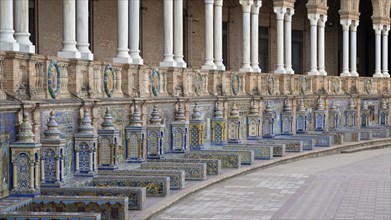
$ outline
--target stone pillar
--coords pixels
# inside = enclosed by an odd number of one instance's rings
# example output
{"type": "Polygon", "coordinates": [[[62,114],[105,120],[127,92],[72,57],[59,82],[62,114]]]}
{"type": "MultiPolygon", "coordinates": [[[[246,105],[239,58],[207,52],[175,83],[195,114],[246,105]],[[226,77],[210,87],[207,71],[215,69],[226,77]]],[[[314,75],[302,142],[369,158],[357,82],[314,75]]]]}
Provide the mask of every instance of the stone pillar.
{"type": "Polygon", "coordinates": [[[77,27],[76,25],[77,30],[76,32],[77,48],[81,54],[81,59],[86,60],[93,60],[93,55],[90,50],[89,47],[90,45],[88,39],[89,32],[88,19],[88,12],[89,14],[88,7],[89,1],[87,0],[80,0],[76,1],[76,21],[77,27]]]}
{"type": "Polygon", "coordinates": [[[214,52],[214,59],[216,67],[217,70],[221,70],[223,71],[226,69],[223,63],[223,56],[222,51],[223,53],[222,40],[222,33],[223,35],[222,28],[222,12],[223,0],[215,0],[214,9],[214,41],[215,45],[214,52]]]}
{"type": "Polygon", "coordinates": [[[0,3],[0,12],[1,16],[0,23],[0,50],[9,51],[19,51],[19,45],[16,41],[14,37],[13,16],[13,0],[1,0],[0,3]]]}
{"type": "Polygon", "coordinates": [[[117,30],[117,53],[116,57],[113,58],[113,62],[116,63],[129,63],[133,62],[129,54],[128,43],[128,11],[128,1],[124,0],[118,0],[117,2],[118,6],[118,10],[117,15],[118,13],[117,30]]]}
{"type": "Polygon", "coordinates": [[[64,157],[62,154],[60,160],[61,164],[60,171],[61,169],[60,174],[60,180],[63,181],[64,179],[64,157]]]}
{"type": "Polygon", "coordinates": [[[93,151],[92,148],[89,152],[89,160],[90,158],[89,163],[89,172],[93,172],[94,170],[93,166],[93,162],[94,158],[93,159],[94,154],[93,156],[93,151]]]}
{"type": "MultiPolygon", "coordinates": [[[[56,182],[59,182],[60,180],[60,158],[56,158],[55,161],[55,165],[56,171],[55,178],[56,182]]],[[[58,154],[57,156],[59,156],[58,154]]]]}
{"type": "Polygon", "coordinates": [[[80,155],[79,150],[76,150],[75,155],[76,153],[75,158],[75,170],[77,173],[80,169],[80,165],[79,163],[80,155]]]}
{"type": "Polygon", "coordinates": [[[294,14],[294,9],[292,8],[288,8],[285,14],[285,70],[287,74],[294,74],[294,70],[292,68],[292,61],[291,56],[292,58],[292,36],[291,38],[292,32],[291,28],[292,24],[292,17],[294,14]]]}
{"type": "Polygon", "coordinates": [[[61,50],[62,51],[59,51],[57,55],[58,57],[67,58],[72,58],[77,59],[81,58],[81,53],[77,50],[76,45],[76,1],[72,0],[63,0],[63,43],[62,41],[63,46],[61,50]]]}
{"type": "Polygon", "coordinates": [[[213,61],[213,53],[214,49],[213,38],[213,8],[214,0],[205,0],[205,62],[203,66],[202,65],[202,69],[207,70],[214,70],[216,69],[216,65],[213,61]]]}
{"type": "Polygon", "coordinates": [[[325,24],[327,20],[327,15],[321,15],[319,20],[318,23],[318,63],[318,69],[319,75],[327,76],[327,73],[325,69],[325,24]]]}
{"type": "Polygon", "coordinates": [[[181,68],[185,68],[187,67],[186,63],[183,58],[184,58],[183,51],[183,0],[174,0],[174,52],[174,59],[176,62],[176,67],[181,68]]]}
{"type": "Polygon", "coordinates": [[[176,61],[174,60],[173,47],[173,35],[174,31],[173,26],[173,0],[164,0],[164,49],[163,60],[164,61],[160,62],[160,66],[165,67],[176,67],[176,61]]]}
{"type": "Polygon", "coordinates": [[[381,34],[383,27],[383,25],[379,24],[373,24],[373,27],[375,31],[375,72],[373,76],[374,77],[383,77],[381,70],[381,34]]]}
{"type": "Polygon", "coordinates": [[[342,26],[343,30],[343,65],[342,74],[341,72],[340,76],[350,76],[349,67],[349,29],[351,24],[351,20],[347,19],[341,19],[340,22],[342,26]]]}
{"type": "Polygon", "coordinates": [[[317,26],[320,15],[318,14],[308,14],[308,19],[310,20],[311,30],[311,68],[309,72],[308,71],[308,75],[319,75],[317,68],[317,26]]]}
{"type": "Polygon", "coordinates": [[[35,47],[32,43],[29,38],[30,37],[29,28],[29,4],[28,0],[17,0],[14,2],[15,10],[15,38],[17,42],[18,44],[19,42],[19,50],[22,52],[31,53],[35,53],[35,47]]]}
{"type": "Polygon", "coordinates": [[[140,39],[139,41],[140,35],[140,0],[130,0],[129,3],[129,41],[130,55],[132,60],[132,64],[141,65],[143,65],[143,60],[140,55],[140,51],[139,47],[140,39]]]}
{"type": "Polygon", "coordinates": [[[34,178],[35,182],[35,187],[38,188],[39,186],[39,161],[35,161],[34,166],[35,164],[35,180],[34,178]]]}
{"type": "Polygon", "coordinates": [[[282,74],[286,73],[284,66],[284,31],[283,27],[284,23],[284,16],[287,10],[287,8],[283,7],[274,7],[274,12],[276,13],[277,25],[277,66],[275,71],[274,69],[274,73],[282,73],[282,74]]]}
{"type": "Polygon", "coordinates": [[[350,25],[351,47],[351,60],[350,75],[353,76],[359,76],[358,72],[357,71],[357,66],[356,62],[357,56],[357,40],[356,42],[357,36],[357,28],[359,24],[359,21],[357,20],[352,20],[351,27],[350,25]]]}
{"type": "Polygon", "coordinates": [[[239,1],[242,6],[242,10],[243,10],[242,14],[243,24],[242,26],[243,30],[243,48],[242,67],[240,68],[240,72],[252,72],[252,68],[250,64],[250,33],[250,17],[251,7],[254,1],[250,0],[241,0],[239,1]]]}
{"type": "Polygon", "coordinates": [[[262,1],[260,0],[255,0],[251,8],[251,66],[253,70],[253,72],[261,72],[261,70],[259,66],[259,59],[258,55],[259,51],[258,45],[259,37],[259,10],[262,5],[262,1]]]}
{"type": "Polygon", "coordinates": [[[45,162],[44,158],[41,158],[41,174],[40,179],[41,177],[41,182],[44,182],[45,180],[45,171],[44,166],[45,162]]]}
{"type": "Polygon", "coordinates": [[[383,50],[382,48],[383,56],[382,64],[383,66],[382,71],[383,77],[387,77],[389,78],[390,76],[388,68],[388,33],[390,29],[390,25],[385,25],[382,31],[382,42],[383,50]]]}
{"type": "Polygon", "coordinates": [[[35,182],[34,177],[34,162],[30,162],[30,187],[29,185],[30,189],[30,190],[34,190],[35,187],[34,186],[35,182]]]}
{"type": "Polygon", "coordinates": [[[18,168],[15,160],[12,162],[13,166],[13,176],[14,178],[13,183],[13,187],[15,190],[18,186],[18,182],[17,175],[18,177],[17,172],[18,168]]]}

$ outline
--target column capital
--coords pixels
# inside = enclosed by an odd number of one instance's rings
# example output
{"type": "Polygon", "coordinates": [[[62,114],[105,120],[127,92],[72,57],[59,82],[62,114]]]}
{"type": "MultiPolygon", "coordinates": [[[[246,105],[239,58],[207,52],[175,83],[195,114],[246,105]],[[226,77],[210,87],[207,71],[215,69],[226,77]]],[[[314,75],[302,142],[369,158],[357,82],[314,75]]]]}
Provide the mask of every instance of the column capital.
{"type": "Polygon", "coordinates": [[[253,4],[253,0],[239,0],[239,2],[242,6],[243,12],[245,13],[249,13],[251,12],[251,8],[253,4]]]}
{"type": "Polygon", "coordinates": [[[383,29],[383,25],[381,24],[373,24],[373,28],[375,32],[376,35],[380,35],[383,29]]]}
{"type": "Polygon", "coordinates": [[[223,0],[214,0],[214,5],[217,6],[223,6],[223,0]]]}
{"type": "Polygon", "coordinates": [[[349,31],[350,26],[352,22],[352,20],[348,19],[341,19],[340,22],[341,26],[342,24],[342,29],[345,31],[349,31]]]}
{"type": "Polygon", "coordinates": [[[259,14],[259,10],[262,5],[262,0],[254,0],[253,4],[251,8],[251,13],[257,15],[255,14],[259,14]]]}
{"type": "Polygon", "coordinates": [[[285,7],[274,7],[274,12],[276,13],[277,19],[278,20],[283,20],[284,18],[285,13],[287,12],[287,8],[285,7]]]}
{"type": "Polygon", "coordinates": [[[320,17],[318,21],[318,26],[321,27],[325,27],[325,24],[327,20],[328,16],[326,15],[320,15],[320,17]]]}
{"type": "Polygon", "coordinates": [[[308,14],[308,18],[310,21],[310,25],[312,26],[316,26],[318,23],[319,17],[320,19],[320,14],[314,13],[316,14],[308,14]]]}
{"type": "Polygon", "coordinates": [[[214,0],[205,0],[205,4],[214,4],[214,0]]]}
{"type": "Polygon", "coordinates": [[[295,12],[294,8],[287,8],[286,11],[285,15],[285,19],[291,21],[292,17],[293,16],[295,12]]]}
{"type": "Polygon", "coordinates": [[[357,30],[357,28],[359,24],[359,20],[352,20],[351,27],[350,25],[350,30],[356,32],[357,30]]]}
{"type": "Polygon", "coordinates": [[[382,30],[382,35],[384,36],[388,36],[388,32],[390,31],[390,25],[384,25],[384,26],[382,30]]]}

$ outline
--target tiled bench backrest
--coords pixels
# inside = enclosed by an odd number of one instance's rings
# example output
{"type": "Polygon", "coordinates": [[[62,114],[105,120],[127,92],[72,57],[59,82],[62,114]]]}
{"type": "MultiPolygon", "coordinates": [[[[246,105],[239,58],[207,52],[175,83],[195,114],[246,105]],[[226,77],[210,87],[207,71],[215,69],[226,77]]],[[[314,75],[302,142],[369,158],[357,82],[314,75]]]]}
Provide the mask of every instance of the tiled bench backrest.
{"type": "Polygon", "coordinates": [[[221,149],[223,150],[203,150],[198,152],[208,154],[209,152],[214,153],[228,153],[239,154],[241,157],[241,164],[244,165],[249,165],[253,164],[254,160],[254,153],[253,151],[241,150],[227,150],[221,149]]]}
{"type": "Polygon", "coordinates": [[[170,185],[170,181],[169,177],[147,176],[119,176],[121,177],[113,176],[100,176],[94,178],[90,181],[89,181],[88,185],[94,187],[146,187],[146,197],[163,197],[169,195],[170,191],[169,187],[170,185]]]}
{"type": "Polygon", "coordinates": [[[75,220],[101,220],[101,214],[99,213],[89,213],[67,212],[61,212],[63,213],[57,212],[35,212],[21,211],[17,211],[15,212],[4,212],[0,213],[0,220],[18,220],[22,219],[37,220],[49,220],[53,219],[60,220],[70,220],[68,219],[75,220]]]}
{"type": "Polygon", "coordinates": [[[158,170],[162,169],[173,170],[184,170],[185,172],[185,180],[205,180],[206,178],[206,163],[177,163],[169,162],[165,163],[157,162],[144,162],[146,163],[142,163],[140,168],[143,169],[147,169],[158,170]]]}
{"type": "Polygon", "coordinates": [[[136,169],[134,170],[125,170],[103,171],[99,171],[99,176],[165,176],[170,178],[170,189],[173,190],[179,190],[184,188],[185,186],[185,172],[182,170],[150,170],[136,169]]]}
{"type": "Polygon", "coordinates": [[[58,196],[119,196],[128,197],[129,206],[129,210],[141,210],[145,207],[146,193],[146,189],[143,187],[87,187],[83,188],[41,188],[41,195],[58,196]]]}
{"type": "Polygon", "coordinates": [[[240,168],[241,164],[241,155],[237,153],[223,152],[225,153],[220,152],[202,151],[195,151],[187,153],[183,156],[186,158],[197,159],[202,159],[200,158],[207,159],[216,159],[221,160],[222,166],[222,168],[240,168]]]}
{"type": "Polygon", "coordinates": [[[150,162],[165,162],[184,163],[206,163],[207,167],[207,175],[220,175],[221,173],[221,160],[213,159],[198,159],[178,158],[173,158],[171,159],[159,159],[161,160],[151,159],[147,161],[150,162]]]}
{"type": "Polygon", "coordinates": [[[240,150],[253,151],[254,153],[254,158],[257,159],[273,159],[273,152],[274,150],[272,146],[260,146],[258,143],[258,146],[252,145],[246,145],[224,146],[223,149],[230,150],[240,150]]]}

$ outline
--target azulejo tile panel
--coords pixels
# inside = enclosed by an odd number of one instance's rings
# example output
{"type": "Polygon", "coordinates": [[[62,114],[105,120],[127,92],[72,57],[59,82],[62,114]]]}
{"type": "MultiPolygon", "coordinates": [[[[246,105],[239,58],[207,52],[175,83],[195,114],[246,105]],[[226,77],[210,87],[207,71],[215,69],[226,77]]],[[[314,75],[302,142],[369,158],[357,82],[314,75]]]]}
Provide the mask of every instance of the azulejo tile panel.
{"type": "Polygon", "coordinates": [[[221,173],[221,160],[213,159],[186,159],[178,158],[174,158],[172,159],[168,159],[152,160],[148,160],[148,162],[165,162],[184,163],[206,163],[207,167],[207,175],[220,175],[221,173]]]}
{"type": "Polygon", "coordinates": [[[162,170],[160,169],[167,170],[184,170],[185,172],[185,180],[199,180],[201,181],[206,179],[206,163],[185,163],[165,162],[144,162],[146,163],[142,163],[140,168],[143,169],[162,170]]]}
{"type": "Polygon", "coordinates": [[[1,156],[0,163],[0,198],[7,196],[9,194],[10,186],[10,178],[11,176],[9,163],[10,159],[10,153],[9,144],[15,141],[15,131],[16,117],[14,113],[0,113],[0,158],[1,156]]]}
{"type": "Polygon", "coordinates": [[[47,219],[66,220],[70,220],[68,219],[77,220],[101,220],[101,214],[99,213],[90,213],[68,212],[35,212],[21,211],[17,211],[15,212],[0,212],[0,219],[47,219]]]}
{"type": "MultiPolygon", "coordinates": [[[[242,145],[238,146],[225,146],[224,149],[229,150],[238,150],[249,151],[253,152],[254,156],[254,159],[272,159],[273,157],[273,147],[271,146],[251,146],[242,145]]],[[[243,162],[242,163],[243,165],[243,162]]]]}
{"type": "Polygon", "coordinates": [[[222,166],[222,168],[240,168],[241,164],[241,155],[237,153],[222,152],[204,151],[194,151],[192,152],[187,153],[183,156],[186,158],[193,159],[216,159],[221,160],[222,166]]]}

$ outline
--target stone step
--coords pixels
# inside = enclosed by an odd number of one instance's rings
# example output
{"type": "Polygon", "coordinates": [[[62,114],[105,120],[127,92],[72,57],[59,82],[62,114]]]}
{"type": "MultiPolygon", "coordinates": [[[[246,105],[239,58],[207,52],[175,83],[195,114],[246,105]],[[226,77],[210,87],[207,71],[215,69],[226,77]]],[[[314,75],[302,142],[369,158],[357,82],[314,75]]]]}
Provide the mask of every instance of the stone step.
{"type": "Polygon", "coordinates": [[[207,167],[207,175],[220,175],[221,173],[221,160],[213,159],[198,159],[178,158],[164,158],[162,159],[149,159],[146,161],[151,162],[165,162],[184,163],[206,163],[207,167]]]}
{"type": "Polygon", "coordinates": [[[146,197],[164,197],[170,194],[170,177],[146,176],[105,176],[95,177],[87,183],[88,186],[95,187],[146,187],[146,197]]]}
{"type": "Polygon", "coordinates": [[[341,151],[341,153],[352,153],[368,150],[372,150],[384,148],[388,148],[391,147],[391,143],[389,144],[385,144],[371,145],[358,147],[344,150],[341,151]]]}
{"type": "Polygon", "coordinates": [[[41,195],[48,196],[120,196],[129,198],[129,210],[142,210],[145,208],[146,192],[146,188],[142,187],[83,187],[79,188],[41,188],[41,195]]]}
{"type": "Polygon", "coordinates": [[[222,169],[223,168],[240,168],[241,164],[241,156],[239,153],[235,153],[227,151],[207,151],[203,150],[201,151],[195,151],[189,152],[184,155],[185,158],[196,159],[214,159],[221,160],[222,169]]]}
{"type": "MultiPolygon", "coordinates": [[[[254,159],[264,159],[268,160],[273,159],[274,153],[274,147],[279,148],[278,146],[262,146],[258,144],[257,146],[255,145],[249,145],[243,144],[245,145],[238,145],[232,146],[234,145],[224,146],[223,149],[228,150],[240,150],[253,151],[254,153],[254,159]]],[[[283,145],[284,149],[284,153],[285,151],[285,145],[283,145]]]]}
{"type": "Polygon", "coordinates": [[[5,220],[18,220],[20,219],[39,220],[53,219],[60,220],[101,220],[101,214],[99,213],[67,212],[40,212],[20,211],[16,211],[14,212],[0,212],[0,219],[5,220]]]}
{"type": "Polygon", "coordinates": [[[304,150],[312,150],[314,146],[315,141],[311,138],[301,138],[291,135],[280,135],[270,139],[265,139],[260,141],[260,143],[281,143],[286,144],[286,152],[301,152],[304,150]]]}
{"type": "Polygon", "coordinates": [[[132,170],[125,170],[103,171],[99,171],[98,175],[101,176],[158,176],[169,177],[170,179],[170,189],[173,190],[179,190],[184,188],[185,186],[185,172],[182,170],[151,170],[139,169],[136,169],[132,170]]]}
{"type": "Polygon", "coordinates": [[[206,179],[207,169],[206,170],[207,166],[206,163],[180,163],[168,162],[164,163],[158,162],[143,162],[140,167],[141,169],[156,170],[181,170],[185,171],[185,180],[196,181],[201,181],[206,179]]]}

